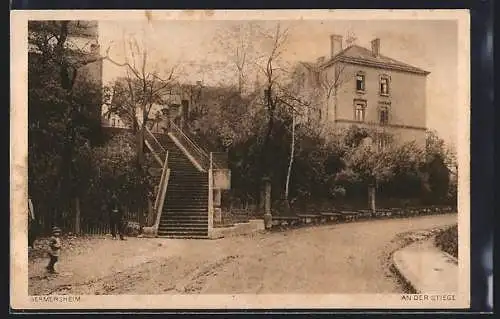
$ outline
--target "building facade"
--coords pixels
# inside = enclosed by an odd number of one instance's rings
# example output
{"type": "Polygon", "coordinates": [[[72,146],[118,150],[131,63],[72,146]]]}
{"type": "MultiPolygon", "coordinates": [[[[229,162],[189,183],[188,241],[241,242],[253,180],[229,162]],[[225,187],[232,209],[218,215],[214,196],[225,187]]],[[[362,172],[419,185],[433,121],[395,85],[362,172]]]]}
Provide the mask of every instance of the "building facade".
{"type": "Polygon", "coordinates": [[[305,112],[304,119],[317,121],[323,127],[329,128],[333,127],[340,128],[355,125],[368,128],[375,132],[377,136],[390,136],[399,142],[415,141],[420,144],[425,143],[426,129],[426,80],[429,72],[382,55],[380,39],[374,39],[371,43],[371,50],[354,44],[343,49],[342,36],[332,35],[330,39],[331,43],[331,54],[329,60],[323,57],[318,59],[315,63],[302,63],[298,66],[297,71],[299,86],[302,93],[310,102],[311,107],[305,112]]]}

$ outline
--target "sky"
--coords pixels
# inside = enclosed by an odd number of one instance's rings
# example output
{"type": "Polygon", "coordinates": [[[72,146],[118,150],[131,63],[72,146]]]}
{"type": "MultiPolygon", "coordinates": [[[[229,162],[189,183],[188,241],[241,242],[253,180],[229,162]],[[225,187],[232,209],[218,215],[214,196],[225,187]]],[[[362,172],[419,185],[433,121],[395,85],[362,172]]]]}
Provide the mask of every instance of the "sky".
{"type": "MultiPolygon", "coordinates": [[[[430,72],[427,82],[427,127],[435,130],[448,143],[456,145],[457,117],[458,35],[457,22],[453,20],[306,20],[282,21],[281,26],[288,29],[289,34],[283,53],[283,59],[293,64],[298,61],[314,62],[320,56],[330,56],[330,34],[338,34],[344,36],[355,35],[357,45],[370,48],[370,41],[375,38],[380,38],[380,51],[383,55],[420,68],[430,72]]],[[[245,29],[252,21],[253,29],[267,30],[275,27],[278,21],[185,20],[125,21],[99,21],[99,41],[102,52],[108,49],[109,56],[118,62],[123,62],[125,56],[124,43],[130,43],[129,38],[135,38],[141,48],[148,48],[148,67],[166,75],[172,66],[176,66],[179,76],[186,82],[204,81],[208,85],[224,84],[235,80],[235,73],[228,60],[228,50],[224,48],[233,44],[236,38],[233,29],[241,25],[245,29]]],[[[103,79],[106,83],[123,74],[125,69],[106,61],[103,67],[103,79]]],[[[251,42],[251,48],[257,51],[264,51],[268,47],[264,40],[251,42]]],[[[251,75],[249,81],[255,81],[255,75],[251,75]]]]}

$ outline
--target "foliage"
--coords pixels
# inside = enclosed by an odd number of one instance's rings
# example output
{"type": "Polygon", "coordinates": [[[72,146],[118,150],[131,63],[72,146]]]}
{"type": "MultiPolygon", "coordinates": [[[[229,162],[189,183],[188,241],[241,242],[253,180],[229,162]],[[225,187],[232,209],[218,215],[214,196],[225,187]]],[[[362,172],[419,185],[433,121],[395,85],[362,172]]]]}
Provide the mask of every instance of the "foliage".
{"type": "Polygon", "coordinates": [[[89,24],[79,21],[30,21],[28,28],[30,48],[28,63],[28,149],[28,180],[29,194],[35,205],[36,215],[43,223],[48,230],[54,223],[64,228],[72,226],[75,220],[78,201],[81,208],[81,218],[101,223],[106,221],[102,205],[107,201],[110,190],[117,190],[124,204],[137,209],[145,206],[144,202],[151,191],[151,181],[146,175],[145,167],[152,165],[152,159],[147,156],[139,171],[132,160],[138,150],[130,148],[134,143],[134,138],[129,135],[115,137],[109,143],[105,143],[100,126],[100,108],[103,96],[100,80],[94,81],[85,69],[92,66],[98,67],[102,57],[79,47],[73,41],[72,35],[88,34],[89,24]]]}
{"type": "Polygon", "coordinates": [[[154,186],[150,178],[147,174],[146,168],[153,166],[153,160],[150,156],[146,157],[143,169],[137,170],[136,162],[135,143],[135,138],[133,134],[129,133],[123,133],[112,137],[105,145],[94,148],[91,155],[94,166],[94,172],[91,185],[88,191],[87,200],[96,205],[95,207],[102,208],[110,198],[112,192],[115,192],[121,203],[125,206],[138,209],[144,207],[144,203],[150,195],[154,186]]]}
{"type": "Polygon", "coordinates": [[[38,216],[43,217],[50,223],[60,223],[70,209],[71,200],[79,196],[88,184],[89,150],[92,144],[98,142],[99,122],[95,115],[100,101],[100,87],[94,82],[82,76],[82,67],[99,60],[92,54],[87,53],[73,43],[70,36],[79,34],[86,31],[88,26],[79,22],[59,21],[30,21],[28,28],[28,38],[30,45],[28,64],[28,145],[29,151],[28,166],[29,172],[28,180],[29,192],[37,208],[38,216]]]}
{"type": "Polygon", "coordinates": [[[440,232],[435,238],[435,245],[445,252],[457,258],[458,258],[458,226],[454,225],[440,232]]]}
{"type": "Polygon", "coordinates": [[[446,163],[453,162],[453,158],[450,158],[450,155],[443,140],[439,138],[435,132],[430,131],[427,135],[426,142],[426,170],[428,174],[428,201],[435,202],[444,201],[450,197],[456,197],[456,186],[453,185],[450,193],[450,170],[452,165],[446,163]]]}

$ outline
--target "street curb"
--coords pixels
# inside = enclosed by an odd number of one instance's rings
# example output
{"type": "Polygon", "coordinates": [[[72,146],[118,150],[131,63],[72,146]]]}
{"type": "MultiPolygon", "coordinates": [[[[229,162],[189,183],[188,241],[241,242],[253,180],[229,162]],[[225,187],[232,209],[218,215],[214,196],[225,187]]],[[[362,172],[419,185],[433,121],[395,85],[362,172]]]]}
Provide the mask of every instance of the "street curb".
{"type": "MultiPolygon", "coordinates": [[[[406,245],[395,250],[391,253],[390,258],[391,259],[390,270],[396,277],[398,281],[402,284],[405,293],[414,294],[418,294],[423,292],[417,288],[417,284],[408,278],[408,273],[406,276],[404,271],[400,268],[403,267],[399,262],[404,262],[401,260],[398,262],[395,257],[396,253],[408,248],[410,246],[421,242],[428,241],[434,241],[436,236],[437,235],[432,235],[432,236],[411,242],[406,245]]],[[[441,251],[441,253],[451,260],[456,264],[458,264],[457,259],[450,255],[445,252],[441,251]]],[[[419,281],[418,277],[412,279],[415,281],[419,281]]]]}
{"type": "Polygon", "coordinates": [[[394,259],[394,254],[395,252],[405,248],[406,246],[405,247],[398,249],[392,253],[390,257],[391,261],[390,270],[395,276],[397,280],[403,287],[404,292],[408,294],[416,294],[420,293],[418,291],[413,285],[402,273],[399,269],[394,259]]]}
{"type": "Polygon", "coordinates": [[[420,293],[419,291],[411,281],[407,278],[405,276],[398,266],[395,260],[395,256],[396,252],[400,251],[416,243],[431,239],[434,240],[437,234],[427,237],[405,243],[402,247],[396,249],[390,253],[390,270],[395,276],[397,280],[403,287],[404,293],[412,294],[416,294],[420,293]]]}

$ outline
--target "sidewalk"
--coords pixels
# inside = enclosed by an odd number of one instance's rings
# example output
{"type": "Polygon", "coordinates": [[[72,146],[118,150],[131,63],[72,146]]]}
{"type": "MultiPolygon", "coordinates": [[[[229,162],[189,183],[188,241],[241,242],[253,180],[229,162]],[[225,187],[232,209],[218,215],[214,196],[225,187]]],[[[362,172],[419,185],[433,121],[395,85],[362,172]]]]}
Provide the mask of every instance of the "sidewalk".
{"type": "Polygon", "coordinates": [[[434,245],[434,238],[414,243],[395,252],[392,257],[394,266],[402,277],[410,284],[417,293],[453,293],[458,291],[458,267],[457,260],[452,256],[442,251],[434,245]]]}

